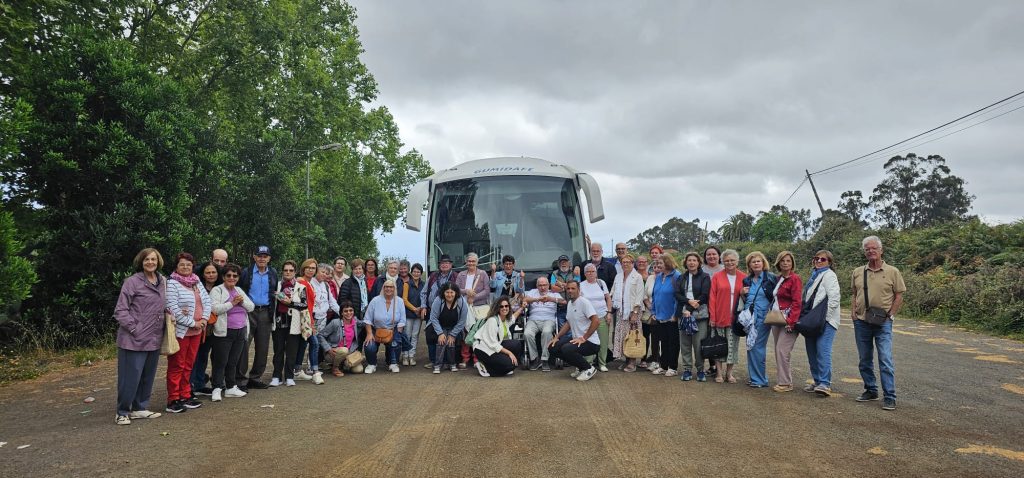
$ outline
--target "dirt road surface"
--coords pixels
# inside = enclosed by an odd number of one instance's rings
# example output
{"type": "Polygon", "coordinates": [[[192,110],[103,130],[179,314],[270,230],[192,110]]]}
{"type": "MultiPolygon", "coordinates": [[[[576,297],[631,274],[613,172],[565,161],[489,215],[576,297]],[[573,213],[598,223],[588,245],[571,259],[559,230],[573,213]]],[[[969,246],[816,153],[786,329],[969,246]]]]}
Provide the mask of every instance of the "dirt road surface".
{"type": "MultiPolygon", "coordinates": [[[[836,340],[833,397],[825,399],[799,391],[783,393],[745,387],[746,364],[739,365],[739,385],[689,382],[642,373],[627,374],[614,370],[583,384],[570,379],[568,370],[549,373],[518,371],[512,377],[485,379],[470,371],[433,375],[421,367],[403,367],[401,372],[327,378],[327,384],[253,391],[247,397],[206,404],[199,410],[114,426],[116,363],[111,361],[0,388],[0,468],[0,476],[210,476],[446,476],[630,476],[891,476],[1024,477],[1024,344],[902,319],[895,328],[898,410],[882,411],[879,402],[858,403],[853,400],[861,391],[852,326],[845,319],[836,340]]],[[[794,378],[799,388],[809,377],[802,338],[794,350],[794,378]]],[[[165,399],[164,370],[161,365],[150,409],[161,410],[165,399]]],[[[774,361],[769,357],[770,378],[774,379],[774,361]]]]}

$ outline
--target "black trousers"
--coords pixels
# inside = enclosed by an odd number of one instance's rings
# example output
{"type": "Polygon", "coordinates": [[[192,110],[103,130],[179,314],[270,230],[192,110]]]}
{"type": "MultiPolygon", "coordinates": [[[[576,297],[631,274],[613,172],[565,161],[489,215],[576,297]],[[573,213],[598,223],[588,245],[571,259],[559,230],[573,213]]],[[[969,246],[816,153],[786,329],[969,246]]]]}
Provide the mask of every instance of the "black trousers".
{"type": "Polygon", "coordinates": [[[597,354],[600,349],[599,345],[586,341],[582,344],[578,345],[567,342],[561,341],[548,349],[551,358],[560,358],[565,362],[581,370],[587,370],[593,366],[586,360],[586,356],[597,354]]]}
{"type": "Polygon", "coordinates": [[[272,336],[273,346],[273,356],[272,360],[273,372],[272,377],[283,381],[290,378],[294,378],[294,363],[300,340],[301,342],[301,335],[290,336],[288,327],[278,326],[273,332],[272,336]],[[290,337],[295,337],[294,341],[290,337]]]}
{"type": "MultiPolygon", "coordinates": [[[[474,349],[474,353],[478,361],[484,364],[488,373],[493,377],[506,375],[514,370],[516,366],[513,364],[512,359],[505,354],[500,352],[490,355],[483,351],[478,349],[474,349]]],[[[510,340],[506,340],[502,342],[502,347],[509,350],[515,357],[522,357],[522,345],[520,341],[510,340]]]]}
{"type": "Polygon", "coordinates": [[[212,382],[214,388],[231,388],[237,385],[237,380],[236,372],[246,337],[246,329],[228,329],[225,337],[210,336],[207,340],[214,340],[212,347],[212,382]]]}
{"type": "Polygon", "coordinates": [[[664,369],[678,369],[679,353],[680,346],[678,322],[652,322],[652,330],[657,342],[661,344],[660,366],[664,369]]]}
{"type": "Polygon", "coordinates": [[[643,357],[641,361],[647,362],[658,361],[660,356],[660,347],[656,340],[652,338],[653,323],[649,324],[643,322],[642,327],[642,333],[646,341],[649,345],[650,352],[643,357]]]}

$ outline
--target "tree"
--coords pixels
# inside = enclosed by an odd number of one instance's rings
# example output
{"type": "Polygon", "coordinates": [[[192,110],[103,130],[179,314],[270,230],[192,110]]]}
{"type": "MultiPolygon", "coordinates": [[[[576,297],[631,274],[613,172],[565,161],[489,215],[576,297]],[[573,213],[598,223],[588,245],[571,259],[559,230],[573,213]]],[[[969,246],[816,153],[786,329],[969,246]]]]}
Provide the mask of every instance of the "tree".
{"type": "Polygon", "coordinates": [[[631,250],[647,251],[653,244],[660,244],[663,248],[684,251],[692,249],[706,240],[703,236],[703,230],[700,225],[700,219],[695,218],[691,221],[685,221],[677,217],[673,217],[663,225],[654,227],[644,231],[626,243],[631,250]]]}
{"type": "Polygon", "coordinates": [[[751,230],[753,241],[758,242],[792,242],[796,235],[796,225],[792,218],[787,214],[779,212],[767,212],[761,211],[751,230]]]}
{"type": "Polygon", "coordinates": [[[840,202],[838,205],[838,212],[851,220],[862,223],[865,226],[867,226],[867,212],[869,205],[864,199],[861,191],[857,190],[851,190],[842,193],[840,202]]]}
{"type": "Polygon", "coordinates": [[[874,221],[878,224],[897,229],[924,227],[950,220],[966,219],[974,197],[966,192],[963,179],[951,174],[951,170],[946,164],[945,159],[938,155],[931,155],[926,158],[921,158],[912,153],[905,157],[894,156],[885,163],[886,178],[873,189],[870,201],[875,213],[874,221]]]}
{"type": "Polygon", "coordinates": [[[31,263],[24,257],[20,256],[22,245],[16,238],[16,227],[11,213],[0,211],[0,323],[5,322],[9,316],[8,311],[16,310],[22,300],[28,298],[31,288],[37,282],[37,277],[31,263]]]}
{"type": "Polygon", "coordinates": [[[752,231],[755,217],[742,211],[734,215],[730,216],[718,230],[723,241],[730,242],[747,242],[753,240],[752,231]]]}

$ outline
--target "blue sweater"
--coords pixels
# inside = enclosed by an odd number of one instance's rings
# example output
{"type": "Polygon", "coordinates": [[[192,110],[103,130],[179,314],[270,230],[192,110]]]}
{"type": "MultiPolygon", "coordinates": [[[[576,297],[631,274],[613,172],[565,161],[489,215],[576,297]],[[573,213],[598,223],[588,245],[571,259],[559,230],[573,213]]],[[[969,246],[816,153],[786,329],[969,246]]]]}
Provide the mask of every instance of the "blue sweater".
{"type": "Polygon", "coordinates": [[[659,273],[656,277],[652,295],[652,301],[653,315],[658,322],[664,322],[668,321],[674,316],[677,306],[675,295],[675,286],[677,281],[681,279],[681,275],[677,269],[669,274],[659,273]]]}

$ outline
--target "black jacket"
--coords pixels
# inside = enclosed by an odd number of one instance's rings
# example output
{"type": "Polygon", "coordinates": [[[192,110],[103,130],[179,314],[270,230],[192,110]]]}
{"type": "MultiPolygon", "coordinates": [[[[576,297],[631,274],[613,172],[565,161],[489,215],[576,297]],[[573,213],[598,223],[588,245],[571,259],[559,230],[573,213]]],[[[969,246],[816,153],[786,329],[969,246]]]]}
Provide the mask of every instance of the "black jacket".
{"type": "Polygon", "coordinates": [[[675,296],[677,304],[676,313],[676,317],[683,317],[683,311],[686,310],[692,313],[697,309],[688,304],[686,297],[687,281],[692,280],[692,286],[694,299],[698,301],[701,305],[707,305],[708,303],[711,284],[711,277],[705,271],[699,270],[691,279],[688,271],[682,273],[681,277],[676,281],[675,288],[675,296]]]}
{"type": "MultiPolygon", "coordinates": [[[[605,282],[608,286],[610,288],[614,281],[617,274],[616,263],[614,260],[602,257],[600,264],[595,264],[597,267],[597,277],[605,282]]],[[[585,280],[585,265],[592,263],[589,259],[579,264],[581,280],[585,280]]]]}
{"type": "Polygon", "coordinates": [[[345,301],[351,302],[357,317],[361,320],[363,316],[361,296],[359,289],[359,285],[357,279],[353,276],[351,276],[343,282],[340,288],[337,299],[339,305],[345,301]]]}
{"type": "MultiPolygon", "coordinates": [[[[275,296],[277,284],[279,280],[278,273],[274,268],[268,265],[268,303],[272,306],[276,304],[276,300],[275,296]]],[[[253,271],[256,263],[250,263],[247,267],[243,268],[239,279],[238,286],[248,294],[251,288],[253,271]]]]}

